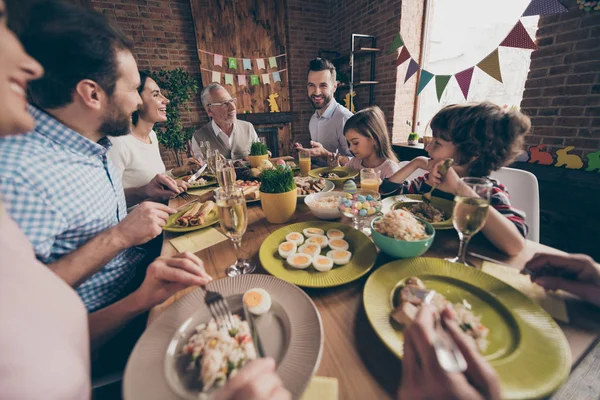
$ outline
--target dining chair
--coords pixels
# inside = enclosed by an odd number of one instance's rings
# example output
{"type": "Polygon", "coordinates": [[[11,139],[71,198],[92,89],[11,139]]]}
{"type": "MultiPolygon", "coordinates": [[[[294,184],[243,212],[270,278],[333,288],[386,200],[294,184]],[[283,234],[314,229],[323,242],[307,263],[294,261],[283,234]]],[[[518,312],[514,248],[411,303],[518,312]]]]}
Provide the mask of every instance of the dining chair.
{"type": "MultiPolygon", "coordinates": [[[[407,179],[408,180],[412,180],[424,175],[427,171],[422,169],[418,169],[410,175],[407,179]]],[[[401,168],[402,168],[410,162],[408,161],[400,161],[402,162],[398,162],[398,166],[401,168]]]]}
{"type": "Polygon", "coordinates": [[[504,167],[499,170],[491,173],[491,177],[497,180],[506,186],[510,196],[511,205],[518,209],[523,210],[526,214],[526,222],[529,228],[527,239],[540,243],[540,217],[539,188],[538,181],[535,175],[528,171],[512,168],[504,167]]]}

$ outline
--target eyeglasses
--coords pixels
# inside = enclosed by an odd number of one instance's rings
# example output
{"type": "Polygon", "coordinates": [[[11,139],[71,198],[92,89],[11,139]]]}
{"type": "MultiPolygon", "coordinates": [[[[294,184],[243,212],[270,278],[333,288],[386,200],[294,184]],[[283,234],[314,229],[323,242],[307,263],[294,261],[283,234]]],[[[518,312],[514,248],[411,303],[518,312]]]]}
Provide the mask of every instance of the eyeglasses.
{"type": "Polygon", "coordinates": [[[237,99],[236,98],[232,98],[230,99],[225,101],[213,103],[210,103],[207,105],[212,106],[217,106],[222,107],[224,106],[235,105],[235,103],[237,99]]]}

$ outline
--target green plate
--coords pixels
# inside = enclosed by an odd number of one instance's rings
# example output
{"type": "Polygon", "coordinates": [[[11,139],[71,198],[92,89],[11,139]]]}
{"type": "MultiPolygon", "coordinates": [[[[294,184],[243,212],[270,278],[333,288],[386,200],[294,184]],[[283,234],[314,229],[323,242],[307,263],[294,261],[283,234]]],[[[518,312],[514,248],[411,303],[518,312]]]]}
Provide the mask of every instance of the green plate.
{"type": "MultiPolygon", "coordinates": [[[[443,230],[454,229],[451,216],[453,215],[454,202],[450,200],[438,197],[431,197],[431,204],[435,207],[443,211],[451,217],[441,222],[430,224],[437,230],[443,230]]],[[[419,200],[423,200],[423,195],[417,194],[407,194],[387,198],[382,203],[382,212],[385,213],[390,210],[399,208],[412,203],[403,201],[398,201],[399,198],[405,197],[410,199],[419,200]]]]}
{"type": "MultiPolygon", "coordinates": [[[[217,180],[216,177],[209,177],[205,175],[203,177],[207,182],[204,184],[196,184],[198,183],[191,184],[190,188],[187,190],[193,190],[210,186],[217,184],[217,180]]],[[[177,178],[178,180],[182,180],[185,176],[183,177],[177,178]]]]}
{"type": "MultiPolygon", "coordinates": [[[[347,225],[333,222],[309,221],[289,225],[274,232],[265,239],[260,248],[259,259],[265,270],[274,276],[302,287],[323,288],[342,285],[354,281],[367,273],[374,266],[377,253],[376,247],[367,236],[347,225]],[[304,270],[294,269],[286,265],[285,260],[279,256],[278,251],[279,244],[285,241],[285,236],[292,232],[301,232],[308,227],[314,227],[326,230],[334,228],[341,230],[345,235],[344,239],[349,242],[349,251],[353,253],[348,265],[336,266],[328,272],[319,272],[311,266],[304,270]]],[[[330,249],[328,248],[320,254],[324,254],[330,249]]]]}
{"type": "Polygon", "coordinates": [[[167,224],[163,227],[163,231],[174,232],[178,233],[189,232],[205,228],[215,224],[219,221],[218,214],[216,207],[211,211],[207,217],[206,222],[202,225],[197,226],[179,227],[175,225],[176,220],[182,215],[190,209],[194,205],[190,205],[177,213],[172,215],[168,219],[167,224]]]}
{"type": "Polygon", "coordinates": [[[411,276],[419,276],[428,288],[436,290],[454,304],[465,299],[472,305],[474,314],[481,316],[481,322],[491,330],[488,337],[489,345],[484,355],[496,370],[500,378],[504,399],[543,398],[555,391],[568,377],[571,364],[571,355],[568,343],[560,328],[546,312],[521,292],[492,276],[473,268],[434,258],[416,258],[395,261],[382,266],[370,276],[365,285],[363,299],[367,317],[379,337],[394,354],[401,358],[403,354],[403,332],[393,327],[390,321],[393,293],[400,282],[411,276]]]}
{"type": "Polygon", "coordinates": [[[328,168],[330,167],[323,167],[310,170],[308,175],[314,178],[322,178],[321,174],[329,173],[333,173],[337,174],[340,178],[327,178],[323,176],[323,178],[333,182],[342,182],[355,177],[359,174],[359,171],[344,167],[328,168]]]}

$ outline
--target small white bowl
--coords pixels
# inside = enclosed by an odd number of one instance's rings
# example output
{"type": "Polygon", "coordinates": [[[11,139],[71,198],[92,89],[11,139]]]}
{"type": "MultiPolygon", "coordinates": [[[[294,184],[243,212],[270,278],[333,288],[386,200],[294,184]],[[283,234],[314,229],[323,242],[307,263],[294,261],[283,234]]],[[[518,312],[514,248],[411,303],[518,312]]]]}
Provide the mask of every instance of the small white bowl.
{"type": "Polygon", "coordinates": [[[340,218],[342,214],[338,207],[339,199],[335,204],[335,208],[319,208],[315,206],[315,203],[324,197],[336,197],[340,198],[345,196],[345,192],[336,191],[331,192],[325,192],[315,193],[307,196],[304,201],[311,211],[317,218],[325,220],[331,220],[340,218]]]}

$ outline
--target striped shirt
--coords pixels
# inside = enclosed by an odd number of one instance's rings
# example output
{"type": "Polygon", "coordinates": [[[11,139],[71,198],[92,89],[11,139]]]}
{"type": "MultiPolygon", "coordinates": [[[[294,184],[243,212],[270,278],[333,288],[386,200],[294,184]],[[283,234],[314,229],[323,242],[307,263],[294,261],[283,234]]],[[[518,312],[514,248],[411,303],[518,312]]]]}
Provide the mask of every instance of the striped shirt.
{"type": "MultiPolygon", "coordinates": [[[[0,138],[0,192],[7,210],[32,244],[37,258],[44,264],[49,264],[74,251],[103,231],[116,225],[128,214],[120,178],[106,156],[111,143],[106,137],[95,143],[67,127],[51,116],[30,105],[29,110],[37,122],[36,128],[27,134],[0,138]]],[[[120,299],[122,291],[135,274],[136,264],[144,257],[144,252],[136,247],[121,252],[98,272],[75,289],[90,312],[106,306],[120,299]]]]}
{"type": "MultiPolygon", "coordinates": [[[[524,212],[511,206],[509,194],[505,186],[494,179],[487,177],[493,184],[492,191],[490,198],[490,205],[512,222],[523,236],[526,237],[528,231],[528,227],[524,220],[526,216],[524,212]]],[[[431,186],[426,183],[428,173],[423,176],[411,180],[407,180],[401,184],[396,184],[386,180],[386,186],[396,185],[398,186],[396,194],[423,194],[431,191],[431,186]]],[[[431,196],[443,198],[450,200],[454,200],[454,195],[435,189],[431,196]]]]}

